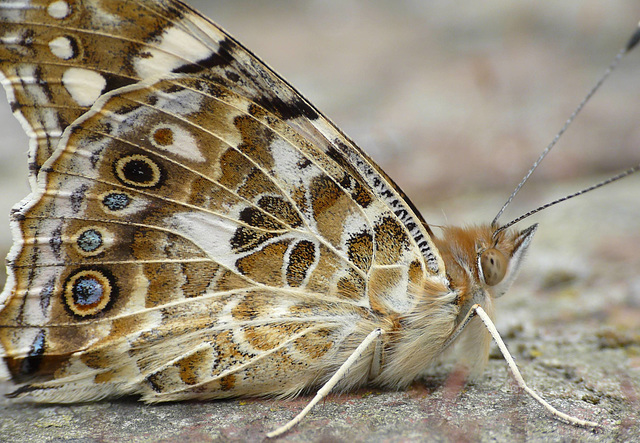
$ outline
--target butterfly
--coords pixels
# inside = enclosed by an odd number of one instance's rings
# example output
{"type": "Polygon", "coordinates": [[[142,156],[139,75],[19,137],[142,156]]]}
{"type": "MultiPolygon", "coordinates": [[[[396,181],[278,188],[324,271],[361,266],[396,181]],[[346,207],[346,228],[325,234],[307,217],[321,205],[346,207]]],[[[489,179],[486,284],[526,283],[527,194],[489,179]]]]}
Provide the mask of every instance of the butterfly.
{"type": "Polygon", "coordinates": [[[19,7],[20,2],[5,3],[0,10],[5,31],[0,64],[13,108],[31,138],[29,165],[33,193],[13,213],[15,244],[8,258],[11,273],[0,301],[0,339],[8,372],[21,386],[12,394],[46,402],[75,402],[134,394],[149,402],[253,396],[291,396],[323,386],[345,391],[367,384],[400,389],[415,380],[455,339],[462,342],[468,363],[476,373],[486,364],[491,336],[475,314],[490,322],[493,299],[507,292],[536,229],[499,231],[495,225],[445,229],[437,236],[404,194],[372,160],[301,95],[229,35],[185,5],[175,1],[58,1],[19,7]]]}

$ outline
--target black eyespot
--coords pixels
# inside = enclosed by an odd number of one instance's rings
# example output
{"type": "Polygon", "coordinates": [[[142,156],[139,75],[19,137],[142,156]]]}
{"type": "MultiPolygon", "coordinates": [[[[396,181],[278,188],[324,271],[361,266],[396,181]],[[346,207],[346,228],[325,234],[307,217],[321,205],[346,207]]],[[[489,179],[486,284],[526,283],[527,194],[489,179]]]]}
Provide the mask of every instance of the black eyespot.
{"type": "Polygon", "coordinates": [[[148,162],[141,160],[128,160],[122,168],[122,172],[126,179],[137,183],[146,184],[154,180],[154,171],[152,167],[148,162]]]}
{"type": "Polygon", "coordinates": [[[125,156],[121,158],[115,163],[114,168],[115,175],[123,184],[137,188],[147,188],[159,186],[163,178],[163,173],[159,165],[149,157],[138,154],[125,156]]]}

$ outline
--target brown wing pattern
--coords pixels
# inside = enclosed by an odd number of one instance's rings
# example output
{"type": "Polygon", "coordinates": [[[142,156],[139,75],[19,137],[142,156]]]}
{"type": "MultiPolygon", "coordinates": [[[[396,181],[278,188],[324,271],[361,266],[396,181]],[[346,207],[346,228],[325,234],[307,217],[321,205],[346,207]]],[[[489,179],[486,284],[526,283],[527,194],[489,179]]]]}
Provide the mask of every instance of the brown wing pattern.
{"type": "Polygon", "coordinates": [[[32,131],[32,171],[38,175],[33,194],[17,208],[12,219],[15,244],[9,256],[10,278],[0,299],[0,340],[8,368],[16,381],[36,380],[17,391],[44,401],[73,401],[136,393],[150,401],[254,395],[289,395],[322,382],[374,326],[386,326],[392,315],[409,311],[416,303],[409,288],[431,278],[442,279],[443,265],[421,221],[377,167],[293,89],[224,32],[179,2],[92,1],[25,2],[27,9],[10,9],[20,2],[1,2],[0,17],[7,30],[0,51],[0,64],[14,109],[32,131]],[[109,48],[116,60],[105,57],[103,48],[109,48]]]}

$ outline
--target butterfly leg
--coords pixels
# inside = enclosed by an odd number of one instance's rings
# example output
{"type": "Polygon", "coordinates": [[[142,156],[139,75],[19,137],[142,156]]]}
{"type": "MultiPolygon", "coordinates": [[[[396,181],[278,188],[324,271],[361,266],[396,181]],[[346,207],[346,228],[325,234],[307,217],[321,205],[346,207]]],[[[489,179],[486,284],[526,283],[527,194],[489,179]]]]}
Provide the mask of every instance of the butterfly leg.
{"type": "Polygon", "coordinates": [[[318,402],[328,395],[335,385],[343,378],[350,368],[367,349],[367,348],[383,334],[383,330],[378,328],[369,333],[368,335],[336,372],[322,387],[308,405],[295,417],[287,423],[279,428],[267,434],[268,438],[276,437],[283,434],[297,425],[318,402]]]}
{"type": "Polygon", "coordinates": [[[534,391],[527,386],[514,360],[510,354],[498,331],[489,316],[480,305],[476,304],[471,308],[470,312],[461,324],[468,324],[472,317],[476,315],[481,319],[497,344],[511,371],[518,385],[534,399],[548,410],[551,414],[568,423],[579,426],[599,428],[601,426],[596,423],[570,416],[564,413],[559,411],[547,402],[534,391]]]}

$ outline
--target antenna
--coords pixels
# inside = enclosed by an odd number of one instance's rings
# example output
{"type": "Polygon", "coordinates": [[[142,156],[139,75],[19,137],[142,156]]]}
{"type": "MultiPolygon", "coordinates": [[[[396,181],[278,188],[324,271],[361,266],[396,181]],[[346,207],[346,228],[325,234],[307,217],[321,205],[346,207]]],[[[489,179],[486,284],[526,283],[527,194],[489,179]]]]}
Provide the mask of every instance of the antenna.
{"type": "Polygon", "coordinates": [[[640,164],[637,165],[622,172],[603,181],[576,192],[547,203],[516,218],[497,229],[493,235],[494,239],[498,233],[508,228],[526,218],[534,214],[554,205],[594,190],[631,175],[636,172],[640,171],[640,164]]]}
{"type": "MultiPolygon", "coordinates": [[[[556,135],[551,142],[542,152],[538,158],[501,208],[491,223],[491,226],[496,227],[498,220],[526,182],[538,166],[555,145],[560,138],[566,131],[586,104],[615,69],[624,55],[631,51],[640,41],[640,23],[626,45],[616,56],[598,81],[576,108],[556,135]]],[[[632,174],[637,171],[640,166],[640,164],[612,178],[571,195],[562,198],[548,204],[542,206],[508,223],[500,228],[494,233],[494,237],[499,232],[529,216],[548,207],[598,188],[632,174]]]]}

